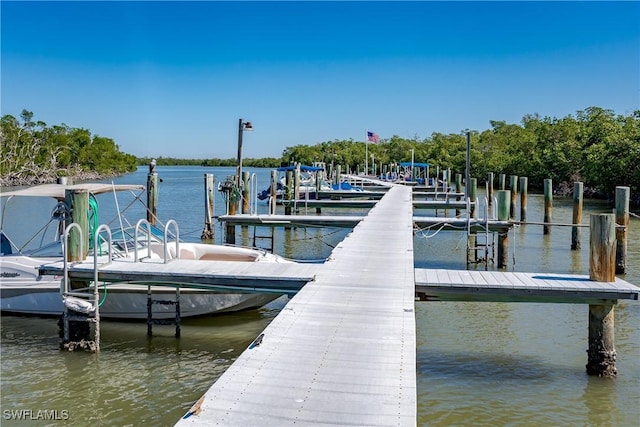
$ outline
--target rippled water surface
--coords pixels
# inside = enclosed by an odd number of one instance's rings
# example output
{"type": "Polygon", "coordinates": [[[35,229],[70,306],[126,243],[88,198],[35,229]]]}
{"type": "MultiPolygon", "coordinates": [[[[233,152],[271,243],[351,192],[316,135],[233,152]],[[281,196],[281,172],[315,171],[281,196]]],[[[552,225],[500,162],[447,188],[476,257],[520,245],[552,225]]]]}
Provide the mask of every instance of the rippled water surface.
{"type": "MultiPolygon", "coordinates": [[[[618,378],[612,379],[590,378],[585,372],[588,325],[587,305],[553,304],[436,302],[416,302],[418,407],[418,424],[425,426],[640,426],[640,303],[623,301],[615,309],[618,378]]],[[[147,338],[145,323],[102,322],[101,354],[71,353],[58,350],[58,329],[55,319],[2,316],[1,325],[2,425],[136,425],[172,426],[266,326],[288,300],[284,296],[261,309],[234,314],[183,321],[181,339],[174,338],[172,327],[154,326],[154,337],[147,338]],[[10,410],[57,411],[61,421],[8,420],[10,410]]],[[[588,274],[588,231],[583,230],[582,251],[570,251],[571,227],[554,227],[550,236],[543,236],[541,226],[525,225],[510,233],[510,270],[588,274]]],[[[197,242],[203,227],[203,173],[214,173],[218,181],[233,173],[233,169],[159,168],[161,183],[158,213],[161,218],[176,218],[183,238],[197,242]]],[[[463,232],[426,232],[414,239],[415,266],[465,269],[466,242],[463,232]]],[[[348,231],[335,229],[294,229],[276,234],[276,252],[292,258],[316,259],[325,258],[348,231]]],[[[640,285],[640,220],[631,219],[627,281],[640,285]]],[[[38,220],[50,210],[21,205],[22,214],[8,211],[16,227],[26,227],[25,219],[38,220]]],[[[554,200],[553,221],[571,223],[571,200],[554,200]]],[[[529,194],[528,221],[542,221],[542,197],[529,194]]],[[[146,183],[146,167],[136,173],[117,179],[117,183],[146,183]]],[[[611,211],[607,203],[586,201],[585,224],[589,213],[611,211]]],[[[257,173],[261,188],[268,186],[268,169],[248,169],[257,173]]],[[[238,236],[251,244],[252,230],[238,236]]],[[[101,202],[105,220],[109,216],[108,202],[101,202]]],[[[217,198],[216,212],[222,213],[224,203],[217,198]]],[[[216,228],[216,241],[222,232],[216,228]]]]}

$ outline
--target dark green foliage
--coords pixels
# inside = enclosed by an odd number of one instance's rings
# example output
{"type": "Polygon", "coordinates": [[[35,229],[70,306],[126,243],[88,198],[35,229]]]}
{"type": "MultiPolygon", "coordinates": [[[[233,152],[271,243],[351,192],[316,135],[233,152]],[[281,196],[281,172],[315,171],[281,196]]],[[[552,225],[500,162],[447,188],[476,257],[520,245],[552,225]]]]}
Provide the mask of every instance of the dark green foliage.
{"type": "Polygon", "coordinates": [[[92,135],[88,130],[71,128],[64,124],[50,127],[41,121],[33,122],[33,112],[23,110],[19,120],[10,115],[3,116],[0,125],[0,154],[2,158],[0,165],[0,184],[5,185],[33,184],[55,181],[57,176],[65,176],[83,178],[116,175],[136,170],[136,157],[121,152],[112,139],[92,135]]]}
{"type": "MultiPolygon", "coordinates": [[[[156,158],[156,165],[161,166],[194,166],[227,167],[236,167],[237,163],[237,158],[221,159],[217,158],[209,159],[181,159],[161,156],[156,158]]],[[[272,158],[263,158],[259,159],[243,158],[243,166],[248,167],[257,167],[274,168],[280,166],[280,159],[272,158]]],[[[138,165],[147,165],[151,162],[152,158],[146,157],[141,157],[136,159],[138,165]]]]}
{"type": "MultiPolygon", "coordinates": [[[[589,191],[610,197],[618,185],[630,186],[632,196],[640,194],[640,110],[625,116],[597,107],[591,107],[560,119],[527,114],[519,124],[510,124],[503,121],[490,121],[491,128],[471,135],[471,176],[479,178],[482,183],[488,172],[529,177],[530,189],[542,188],[544,178],[551,178],[556,186],[582,180],[589,191]]],[[[137,165],[148,165],[151,158],[138,158],[121,152],[112,139],[93,135],[86,129],[71,128],[66,125],[48,127],[45,123],[33,121],[33,113],[23,110],[20,121],[9,114],[1,118],[0,151],[0,181],[3,185],[53,181],[56,175],[72,176],[92,171],[100,175],[116,175],[134,170],[137,165]]],[[[403,161],[410,161],[413,148],[415,162],[426,162],[432,165],[431,176],[437,165],[441,170],[449,168],[455,173],[464,173],[466,160],[466,138],[464,134],[442,134],[437,132],[422,140],[417,137],[406,139],[395,135],[365,148],[364,141],[344,140],[325,141],[314,145],[299,145],[285,148],[280,158],[243,159],[244,167],[265,167],[272,168],[297,162],[308,164],[315,162],[338,165],[353,171],[364,170],[365,150],[379,164],[387,165],[403,161]]],[[[236,159],[182,159],[157,157],[157,165],[236,166],[236,159]]]]}
{"type": "MultiPolygon", "coordinates": [[[[616,186],[630,186],[632,195],[640,195],[640,110],[627,116],[615,115],[613,111],[595,107],[590,107],[574,116],[570,115],[560,119],[530,115],[524,116],[520,124],[509,124],[503,121],[490,121],[491,129],[471,134],[471,176],[483,181],[489,172],[528,177],[530,189],[541,189],[545,178],[551,178],[556,187],[576,181],[582,181],[590,192],[606,196],[613,196],[616,186]]],[[[374,154],[376,163],[386,165],[396,162],[411,160],[411,148],[416,162],[426,162],[432,164],[431,175],[435,173],[436,165],[440,170],[449,168],[455,173],[464,173],[466,161],[466,136],[462,132],[458,134],[434,133],[423,141],[417,138],[406,139],[396,136],[368,146],[369,155],[374,154]]],[[[298,145],[284,150],[281,160],[284,165],[293,161],[309,164],[314,161],[339,164],[353,171],[364,169],[365,142],[335,141],[323,142],[313,146],[298,145]]]]}

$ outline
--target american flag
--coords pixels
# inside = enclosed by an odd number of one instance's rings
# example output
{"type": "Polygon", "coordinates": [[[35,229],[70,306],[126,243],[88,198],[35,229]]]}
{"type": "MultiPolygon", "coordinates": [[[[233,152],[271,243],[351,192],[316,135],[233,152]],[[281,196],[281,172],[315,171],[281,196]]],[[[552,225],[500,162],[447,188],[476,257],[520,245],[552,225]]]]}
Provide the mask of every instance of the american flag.
{"type": "Polygon", "coordinates": [[[379,143],[379,137],[376,133],[368,131],[367,132],[367,140],[376,144],[379,143]]]}

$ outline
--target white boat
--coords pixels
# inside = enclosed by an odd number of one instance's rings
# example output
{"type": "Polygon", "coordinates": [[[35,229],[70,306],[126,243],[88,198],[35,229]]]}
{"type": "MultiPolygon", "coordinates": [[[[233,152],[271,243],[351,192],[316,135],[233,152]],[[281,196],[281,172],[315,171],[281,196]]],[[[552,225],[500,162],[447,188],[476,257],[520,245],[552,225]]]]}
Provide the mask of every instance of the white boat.
{"type": "MultiPolygon", "coordinates": [[[[61,276],[38,275],[38,267],[43,264],[62,260],[62,246],[59,223],[64,221],[64,205],[65,189],[86,188],[94,195],[110,192],[133,191],[144,192],[145,186],[102,184],[81,184],[73,186],[58,184],[47,184],[14,191],[2,192],[3,210],[0,225],[1,252],[0,259],[0,308],[3,312],[26,315],[49,316],[59,316],[64,310],[61,292],[61,276]],[[42,241],[48,228],[55,228],[53,241],[41,243],[35,249],[25,249],[26,245],[20,246],[7,235],[4,226],[8,202],[18,197],[43,197],[53,199],[57,202],[48,225],[42,228],[28,241],[32,242],[37,235],[42,241]]],[[[270,293],[247,293],[190,289],[182,288],[180,292],[180,307],[181,317],[199,316],[261,307],[281,295],[270,293]]],[[[126,319],[147,319],[147,285],[125,283],[100,285],[101,303],[99,308],[101,318],[126,319]]],[[[217,260],[244,262],[290,262],[279,256],[256,249],[211,244],[180,242],[180,257],[201,260],[205,262],[217,260]]],[[[134,227],[129,224],[112,232],[112,247],[116,257],[133,257],[134,227]]],[[[146,247],[147,232],[137,230],[145,236],[137,239],[139,247],[143,245],[145,256],[162,258],[164,254],[164,245],[156,232],[149,233],[152,242],[146,247]]],[[[152,286],[153,300],[174,300],[176,293],[174,287],[152,286]]],[[[153,304],[153,319],[175,318],[175,307],[169,305],[153,304]]],[[[169,252],[169,257],[176,257],[175,253],[169,252]]],[[[123,221],[120,213],[117,221],[123,221]]]]}

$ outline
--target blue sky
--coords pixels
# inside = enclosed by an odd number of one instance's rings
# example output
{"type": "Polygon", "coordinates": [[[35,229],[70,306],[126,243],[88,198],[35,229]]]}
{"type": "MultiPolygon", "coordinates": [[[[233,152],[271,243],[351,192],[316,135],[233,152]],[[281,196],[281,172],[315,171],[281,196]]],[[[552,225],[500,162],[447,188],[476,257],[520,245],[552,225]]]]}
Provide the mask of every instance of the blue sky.
{"type": "Polygon", "coordinates": [[[252,122],[255,130],[244,135],[244,157],[279,157],[287,146],[345,139],[363,141],[367,128],[382,137],[426,138],[434,132],[457,133],[465,129],[486,130],[493,119],[517,124],[526,113],[560,118],[593,105],[627,115],[640,108],[640,2],[336,2],[15,2],[2,0],[1,5],[1,113],[18,117],[23,108],[33,112],[35,118],[53,126],[62,123],[114,139],[124,152],[140,156],[165,156],[185,158],[235,158],[239,117],[252,122]]]}

